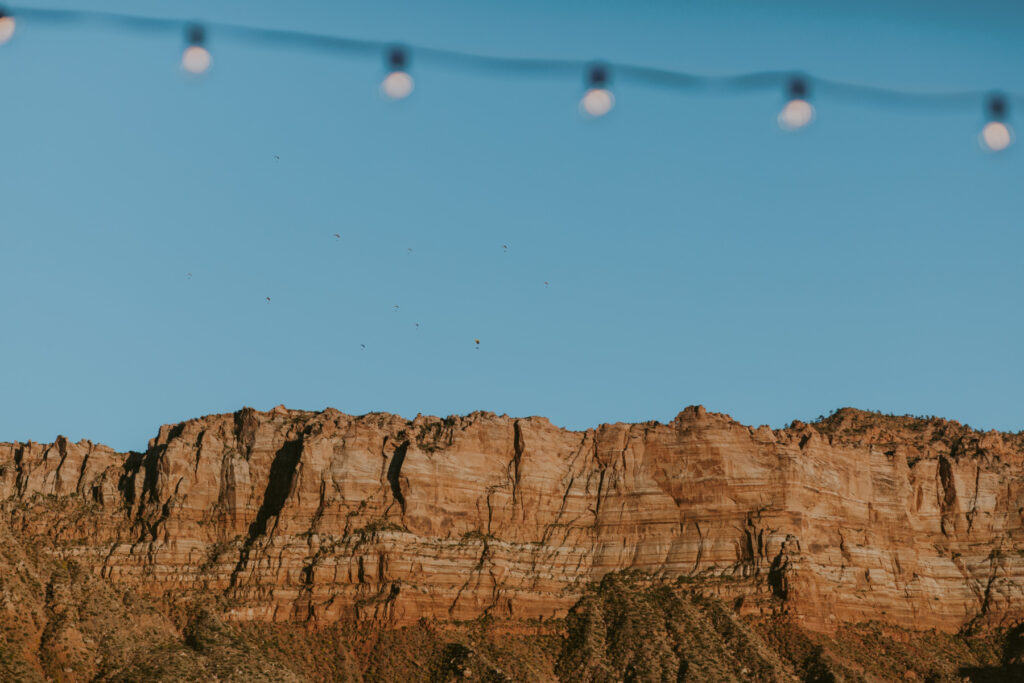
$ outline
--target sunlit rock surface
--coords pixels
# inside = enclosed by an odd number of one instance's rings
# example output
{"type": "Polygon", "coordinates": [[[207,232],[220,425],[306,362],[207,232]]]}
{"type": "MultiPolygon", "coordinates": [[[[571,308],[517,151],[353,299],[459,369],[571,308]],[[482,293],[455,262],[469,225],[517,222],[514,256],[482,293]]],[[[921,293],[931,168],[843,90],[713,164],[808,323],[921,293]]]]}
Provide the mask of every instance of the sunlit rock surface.
{"type": "Polygon", "coordinates": [[[974,620],[1004,627],[1019,621],[1024,604],[1024,435],[976,432],[953,421],[885,416],[846,408],[815,424],[795,423],[785,430],[748,427],[698,406],[685,409],[670,423],[612,424],[581,432],[562,430],[541,417],[513,418],[486,413],[442,419],[418,415],[414,420],[378,413],[355,417],[335,411],[244,410],[163,427],[144,453],[119,453],[92,442],[0,443],[0,492],[5,518],[19,533],[57,538],[59,551],[114,584],[168,600],[210,592],[223,596],[230,619],[328,623],[351,617],[399,625],[427,618],[464,621],[484,614],[519,619],[561,617],[579,599],[583,585],[615,570],[632,569],[669,578],[698,577],[745,613],[787,612],[806,628],[828,632],[844,622],[878,621],[908,628],[953,631],[974,620]]]}

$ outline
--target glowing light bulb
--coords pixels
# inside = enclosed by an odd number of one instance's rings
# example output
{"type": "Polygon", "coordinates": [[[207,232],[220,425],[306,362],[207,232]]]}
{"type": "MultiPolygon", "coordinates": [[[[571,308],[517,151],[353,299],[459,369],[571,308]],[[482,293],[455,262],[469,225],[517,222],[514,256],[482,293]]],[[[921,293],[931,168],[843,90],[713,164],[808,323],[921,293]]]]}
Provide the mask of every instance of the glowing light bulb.
{"type": "Polygon", "coordinates": [[[13,17],[0,11],[0,45],[1,45],[9,41],[14,35],[16,23],[13,17]]]}
{"type": "Polygon", "coordinates": [[[388,74],[382,82],[380,88],[382,94],[387,97],[394,100],[403,99],[409,96],[412,92],[414,88],[414,82],[411,76],[407,72],[401,71],[396,71],[388,74]]]}
{"type": "Polygon", "coordinates": [[[980,142],[986,148],[992,151],[1001,151],[1009,147],[1013,140],[1013,136],[1012,132],[1008,126],[1001,122],[989,122],[984,127],[980,136],[980,142]]]}
{"type": "Polygon", "coordinates": [[[389,50],[386,59],[389,72],[382,82],[379,90],[383,96],[393,100],[403,99],[409,96],[414,88],[414,80],[406,70],[408,62],[408,56],[404,49],[395,47],[389,50]]]}
{"type": "Polygon", "coordinates": [[[600,117],[605,115],[610,112],[614,105],[614,96],[609,90],[601,88],[592,88],[586,91],[580,102],[580,112],[593,117],[600,117]]]}
{"type": "Polygon", "coordinates": [[[596,118],[608,114],[614,106],[615,102],[614,96],[608,87],[609,78],[608,69],[602,65],[594,65],[589,68],[586,79],[587,89],[580,101],[579,108],[582,114],[596,118]]]}
{"type": "Polygon", "coordinates": [[[983,128],[979,136],[979,142],[983,148],[993,152],[998,152],[1006,149],[1012,144],[1014,136],[1011,128],[1005,122],[1008,107],[1005,98],[1001,95],[992,95],[987,102],[987,111],[989,120],[983,128]]]}
{"type": "Polygon", "coordinates": [[[795,131],[805,127],[814,120],[815,110],[808,100],[808,88],[806,80],[802,77],[794,76],[788,83],[787,91],[789,99],[777,117],[778,124],[785,131],[795,131]]]}
{"type": "Polygon", "coordinates": [[[794,131],[804,127],[813,121],[814,117],[814,108],[808,101],[801,99],[789,100],[780,112],[778,116],[778,122],[781,128],[788,131],[794,131]]]}
{"type": "Polygon", "coordinates": [[[210,53],[205,47],[205,32],[201,26],[194,25],[187,28],[187,37],[188,47],[184,50],[182,58],[182,68],[193,74],[201,74],[207,71],[212,65],[212,57],[210,53]]]}
{"type": "Polygon", "coordinates": [[[182,64],[183,68],[193,74],[201,74],[208,70],[212,63],[212,58],[208,50],[201,46],[190,46],[183,52],[182,64]]]}

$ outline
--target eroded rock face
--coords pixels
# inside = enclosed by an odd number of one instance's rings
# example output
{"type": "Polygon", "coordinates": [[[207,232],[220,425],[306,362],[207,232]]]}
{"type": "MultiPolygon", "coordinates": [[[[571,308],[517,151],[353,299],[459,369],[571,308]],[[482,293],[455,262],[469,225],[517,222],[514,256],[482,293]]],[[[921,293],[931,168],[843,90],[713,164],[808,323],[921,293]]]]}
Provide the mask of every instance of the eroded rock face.
{"type": "Polygon", "coordinates": [[[521,619],[560,616],[579,598],[581,585],[614,570],[633,569],[661,576],[717,577],[714,590],[749,611],[789,610],[806,628],[828,630],[843,622],[876,620],[910,628],[954,630],[973,620],[1011,626],[1024,615],[1024,435],[975,432],[954,422],[889,417],[847,409],[811,426],[796,422],[788,429],[751,428],[697,406],[686,409],[670,423],[613,424],[582,432],[563,431],[541,417],[517,419],[485,413],[443,418],[290,411],[280,407],[266,413],[248,409],[162,427],[145,453],[119,453],[93,443],[0,444],[0,495],[7,517],[21,532],[57,537],[63,552],[113,582],[168,599],[219,593],[233,619],[333,621],[351,616],[400,625],[423,617],[460,620],[487,614],[521,619]],[[51,495],[64,502],[59,508],[37,504],[51,495]]]}

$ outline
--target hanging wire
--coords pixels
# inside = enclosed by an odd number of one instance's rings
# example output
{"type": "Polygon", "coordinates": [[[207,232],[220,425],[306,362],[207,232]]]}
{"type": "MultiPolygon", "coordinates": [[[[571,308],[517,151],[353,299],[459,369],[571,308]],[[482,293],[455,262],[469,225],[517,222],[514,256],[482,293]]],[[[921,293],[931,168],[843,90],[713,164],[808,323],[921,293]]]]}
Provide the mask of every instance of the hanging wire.
{"type": "MultiPolygon", "coordinates": [[[[58,25],[95,24],[131,31],[180,35],[185,26],[201,26],[208,32],[247,42],[279,47],[323,50],[328,52],[377,57],[393,47],[393,43],[292,30],[262,28],[223,22],[198,22],[173,18],[151,17],[103,11],[7,7],[2,14],[34,23],[58,25]]],[[[620,80],[673,89],[699,89],[735,91],[778,90],[793,80],[794,71],[764,71],[730,75],[706,75],[626,63],[600,62],[620,80]]],[[[448,67],[490,72],[513,76],[576,75],[586,72],[594,62],[590,60],[554,59],[488,55],[433,47],[404,44],[405,51],[416,54],[417,61],[431,61],[448,67]]],[[[887,104],[944,107],[976,106],[990,94],[990,90],[969,90],[934,92],[904,90],[836,80],[800,74],[821,95],[887,104]]],[[[1024,100],[1024,94],[1002,93],[1007,100],[1024,100]]]]}

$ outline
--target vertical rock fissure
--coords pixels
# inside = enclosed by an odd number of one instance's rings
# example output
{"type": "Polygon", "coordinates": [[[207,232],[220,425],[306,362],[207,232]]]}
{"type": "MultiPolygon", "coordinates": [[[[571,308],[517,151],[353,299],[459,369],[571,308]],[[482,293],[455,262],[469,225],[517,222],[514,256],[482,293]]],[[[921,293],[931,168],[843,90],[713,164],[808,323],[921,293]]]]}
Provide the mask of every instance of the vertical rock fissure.
{"type": "Polygon", "coordinates": [[[205,434],[205,430],[201,430],[197,436],[194,446],[195,454],[194,474],[198,476],[200,462],[202,455],[202,442],[205,434]]]}
{"type": "Polygon", "coordinates": [[[512,474],[511,478],[512,482],[512,504],[515,505],[517,501],[519,492],[521,460],[524,452],[525,445],[519,420],[516,420],[513,424],[514,438],[513,449],[513,459],[511,464],[512,474]]]}
{"type": "Polygon", "coordinates": [[[940,529],[944,535],[949,536],[951,532],[955,530],[955,518],[957,498],[957,493],[951,465],[948,459],[940,456],[938,464],[938,493],[940,497],[939,504],[941,515],[940,529]]]}
{"type": "Polygon", "coordinates": [[[404,462],[409,444],[406,440],[404,443],[396,448],[388,467],[387,474],[387,479],[390,485],[393,497],[399,504],[404,517],[406,507],[406,503],[404,495],[401,489],[400,475],[402,466],[404,462]]]}
{"type": "Polygon", "coordinates": [[[326,481],[321,478],[319,490],[319,499],[318,506],[311,520],[309,528],[311,532],[316,532],[325,510],[326,504],[326,481]]]}
{"type": "Polygon", "coordinates": [[[55,488],[58,493],[61,492],[62,476],[62,469],[67,457],[67,441],[66,437],[59,435],[54,443],[58,448],[60,458],[55,471],[55,488]]]}
{"type": "Polygon", "coordinates": [[[81,492],[82,484],[92,453],[91,449],[84,455],[76,480],[75,491],[77,492],[81,492]]]}
{"type": "Polygon", "coordinates": [[[136,502],[135,489],[135,481],[143,462],[144,454],[137,452],[129,452],[122,465],[122,472],[118,479],[118,488],[125,503],[125,507],[129,510],[134,507],[136,502]]]}
{"type": "Polygon", "coordinates": [[[491,502],[491,496],[494,490],[488,486],[486,498],[487,512],[487,525],[486,532],[489,536],[491,533],[491,525],[493,513],[493,510],[491,502]]]}
{"type": "Polygon", "coordinates": [[[978,511],[977,510],[978,500],[980,488],[980,481],[982,469],[980,463],[976,467],[974,490],[969,510],[966,515],[967,521],[967,531],[969,535],[973,528],[973,524],[978,511]]]}
{"type": "Polygon", "coordinates": [[[599,480],[595,503],[595,523],[596,525],[596,520],[599,516],[602,499],[602,493],[605,476],[605,470],[603,466],[599,472],[599,480]]]}
{"type": "Polygon", "coordinates": [[[23,468],[23,463],[25,451],[25,446],[21,445],[14,450],[14,461],[16,472],[16,486],[19,496],[23,495],[25,491],[27,480],[27,476],[23,468]]]}
{"type": "MultiPolygon", "coordinates": [[[[158,501],[157,486],[159,475],[159,463],[166,446],[157,446],[146,451],[141,457],[139,468],[143,474],[143,481],[142,490],[138,500],[138,508],[137,513],[141,521],[147,502],[154,502],[158,501]]],[[[133,487],[137,472],[131,476],[133,487]]]]}
{"type": "Polygon", "coordinates": [[[473,576],[477,574],[477,581],[479,584],[479,576],[482,572],[489,558],[489,545],[486,536],[482,542],[482,551],[477,561],[476,566],[472,569],[471,574],[457,592],[448,610],[449,617],[453,615],[462,594],[469,586],[473,580],[473,576]]]}
{"type": "Polygon", "coordinates": [[[697,573],[699,570],[704,550],[704,534],[699,523],[695,521],[694,525],[697,532],[699,541],[693,568],[692,573],[697,573]]]}
{"type": "Polygon", "coordinates": [[[292,485],[292,481],[301,455],[302,447],[302,437],[286,442],[276,453],[269,472],[268,479],[261,506],[258,511],[256,518],[249,528],[249,542],[262,535],[266,534],[268,521],[272,517],[277,517],[283,508],[292,485]]]}
{"type": "Polygon", "coordinates": [[[262,503],[255,519],[250,525],[247,538],[239,553],[239,559],[231,576],[230,585],[236,586],[240,574],[247,564],[252,547],[257,538],[267,533],[267,524],[271,517],[277,518],[284,506],[291,488],[302,450],[302,437],[287,441],[276,453],[270,469],[262,503]]]}
{"type": "Polygon", "coordinates": [[[985,615],[988,611],[990,603],[991,597],[992,586],[996,578],[999,567],[999,557],[995,554],[989,558],[990,569],[989,567],[989,573],[983,593],[980,600],[979,615],[985,615]]]}
{"type": "Polygon", "coordinates": [[[785,575],[787,564],[784,547],[774,559],[770,567],[768,575],[768,584],[773,594],[778,598],[784,601],[788,598],[788,588],[785,575]]]}

